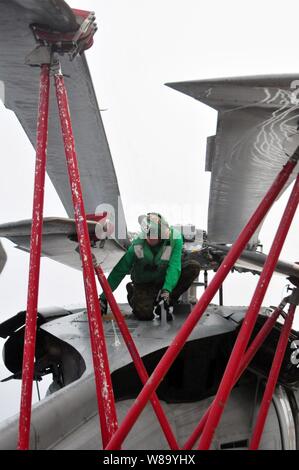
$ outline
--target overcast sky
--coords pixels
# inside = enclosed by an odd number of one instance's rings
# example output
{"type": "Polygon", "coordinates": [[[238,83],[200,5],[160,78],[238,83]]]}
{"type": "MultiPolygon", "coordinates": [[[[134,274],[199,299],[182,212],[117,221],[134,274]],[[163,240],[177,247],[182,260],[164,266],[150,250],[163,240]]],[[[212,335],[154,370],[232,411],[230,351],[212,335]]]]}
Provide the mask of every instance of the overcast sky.
{"type": "MultiPolygon", "coordinates": [[[[206,228],[208,200],[209,174],[204,172],[206,137],[215,133],[217,113],[201,103],[162,85],[166,82],[232,76],[298,72],[298,41],[297,32],[298,4],[293,1],[276,2],[272,0],[242,2],[235,0],[218,1],[178,0],[70,0],[69,4],[73,7],[95,11],[99,28],[93,48],[86,53],[101,109],[105,109],[102,115],[118,179],[129,231],[138,229],[137,216],[149,210],[159,211],[172,223],[195,223],[198,228],[206,228]]],[[[31,218],[34,168],[34,151],[15,116],[0,103],[0,116],[2,167],[0,178],[0,223],[31,218]]],[[[46,259],[42,259],[39,301],[40,306],[84,304],[82,274],[46,259]]],[[[8,262],[0,278],[0,322],[26,307],[29,256],[15,249],[12,243],[4,240],[3,244],[8,254],[8,262]]],[[[246,305],[250,300],[257,278],[249,274],[243,275],[233,274],[225,284],[224,297],[226,304],[246,305]]],[[[19,404],[19,383],[0,384],[0,420],[17,411],[19,404]]],[[[264,225],[260,237],[267,252],[289,190],[274,207],[264,225]]],[[[48,178],[45,196],[45,216],[65,216],[65,212],[48,178]]],[[[298,216],[297,214],[283,252],[283,257],[289,261],[299,260],[298,245],[298,216]]],[[[266,296],[264,305],[278,304],[284,295],[285,278],[276,275],[266,296]]],[[[117,290],[118,300],[124,300],[124,285],[117,290]]],[[[0,378],[10,375],[1,362],[0,378]]]]}

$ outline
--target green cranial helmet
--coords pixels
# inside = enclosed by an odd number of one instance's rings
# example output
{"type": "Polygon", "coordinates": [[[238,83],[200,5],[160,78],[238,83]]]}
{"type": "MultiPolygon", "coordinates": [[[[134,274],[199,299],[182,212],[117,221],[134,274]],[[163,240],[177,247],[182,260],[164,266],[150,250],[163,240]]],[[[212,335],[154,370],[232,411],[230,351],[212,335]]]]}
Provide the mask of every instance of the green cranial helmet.
{"type": "Polygon", "coordinates": [[[165,239],[169,237],[169,225],[165,218],[158,213],[150,212],[145,215],[139,216],[138,220],[140,224],[142,232],[146,238],[152,238],[165,239]]]}

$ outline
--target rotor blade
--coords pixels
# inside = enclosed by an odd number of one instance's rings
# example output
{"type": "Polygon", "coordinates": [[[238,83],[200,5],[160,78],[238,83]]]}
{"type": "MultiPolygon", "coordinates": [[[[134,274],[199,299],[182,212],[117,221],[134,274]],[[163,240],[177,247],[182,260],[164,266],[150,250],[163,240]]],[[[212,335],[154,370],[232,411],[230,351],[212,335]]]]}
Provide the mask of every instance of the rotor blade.
{"type": "MultiPolygon", "coordinates": [[[[82,187],[85,209],[88,215],[108,211],[116,230],[116,239],[125,246],[127,238],[125,218],[116,176],[96,96],[85,55],[80,55],[71,61],[68,55],[64,54],[59,58],[66,81],[82,187]]],[[[76,16],[63,0],[23,0],[19,2],[0,0],[0,79],[4,84],[4,102],[6,107],[14,111],[32,145],[36,146],[36,121],[39,91],[39,68],[26,65],[25,58],[37,46],[29,24],[36,23],[49,26],[53,30],[67,32],[72,31],[76,25],[76,16]]],[[[52,83],[50,95],[50,112],[48,136],[47,172],[69,217],[74,217],[74,212],[67,170],[54,87],[52,83]]]]}
{"type": "MultiPolygon", "coordinates": [[[[206,157],[206,171],[211,171],[211,178],[208,223],[208,235],[210,242],[229,244],[233,243],[251,215],[257,207],[283,165],[298,145],[298,131],[299,109],[293,85],[298,82],[299,75],[278,75],[276,76],[264,76],[217,79],[171,83],[167,85],[202,102],[218,111],[217,134],[208,138],[206,157]]],[[[255,249],[261,225],[250,241],[251,248],[255,249]]],[[[290,184],[296,175],[296,170],[290,179],[284,189],[290,184]]]]}

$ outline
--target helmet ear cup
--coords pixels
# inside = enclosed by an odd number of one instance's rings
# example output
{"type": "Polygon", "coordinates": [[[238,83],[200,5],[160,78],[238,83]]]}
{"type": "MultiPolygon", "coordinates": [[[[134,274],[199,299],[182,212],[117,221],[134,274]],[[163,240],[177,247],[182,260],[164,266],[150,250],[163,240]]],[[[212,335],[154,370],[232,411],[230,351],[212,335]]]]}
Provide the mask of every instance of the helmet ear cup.
{"type": "Polygon", "coordinates": [[[148,222],[148,216],[145,214],[138,216],[138,221],[140,225],[142,233],[146,237],[149,235],[150,231],[150,226],[148,222]]]}
{"type": "Polygon", "coordinates": [[[168,222],[162,217],[161,218],[161,230],[162,238],[164,239],[169,238],[169,230],[170,230],[168,222]]]}
{"type": "Polygon", "coordinates": [[[141,225],[146,217],[146,214],[141,214],[143,215],[138,216],[138,221],[139,225],[141,225]]]}
{"type": "Polygon", "coordinates": [[[167,225],[161,224],[161,238],[164,239],[168,239],[169,237],[169,233],[170,231],[168,223],[167,225]]]}
{"type": "Polygon", "coordinates": [[[141,228],[142,233],[146,236],[148,231],[147,222],[147,218],[146,214],[143,214],[138,217],[138,222],[141,228]]]}

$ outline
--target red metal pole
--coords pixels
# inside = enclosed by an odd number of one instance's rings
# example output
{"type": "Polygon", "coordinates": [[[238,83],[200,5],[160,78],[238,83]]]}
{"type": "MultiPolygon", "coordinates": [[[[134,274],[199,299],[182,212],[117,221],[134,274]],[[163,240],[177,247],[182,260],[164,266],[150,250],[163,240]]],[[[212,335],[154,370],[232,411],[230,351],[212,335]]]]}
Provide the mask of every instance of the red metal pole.
{"type": "Polygon", "coordinates": [[[246,315],[239,333],[215,398],[212,405],[208,418],[200,439],[199,446],[199,450],[209,449],[215,430],[220,420],[226,403],[234,383],[235,371],[238,370],[239,365],[246,348],[256,321],[261,305],[278,260],[279,256],[299,202],[299,175],[297,175],[296,181],[286,207],[283,215],[259,280],[246,315]]]}
{"type": "Polygon", "coordinates": [[[103,447],[104,449],[117,428],[117,419],[114,398],[104,334],[99,303],[98,298],[94,270],[92,260],[89,235],[84,206],[74,140],[66,90],[63,76],[60,70],[54,74],[56,93],[66,157],[72,194],[77,233],[80,251],[83,267],[83,273],[88,316],[93,360],[100,421],[102,436],[103,447]]]}
{"type": "Polygon", "coordinates": [[[270,208],[276,198],[288,179],[297,162],[297,154],[293,156],[282,169],[265,196],[223,261],[214,277],[197,304],[188,317],[177,335],[172,342],[142,390],[115,434],[107,446],[107,450],[117,449],[123,441],[141,413],[149,399],[151,395],[156,389],[183,347],[192,330],[199,320],[217,291],[241,253],[270,208]]]}
{"type": "Polygon", "coordinates": [[[288,315],[284,323],[276,350],[271,369],[258,415],[252,438],[249,449],[252,450],[257,450],[259,446],[272,398],[277,381],[288,342],[288,340],[292,325],[296,308],[296,305],[290,304],[288,315]]]}
{"type": "Polygon", "coordinates": [[[39,102],[37,126],[36,157],[33,206],[30,248],[30,259],[27,303],[26,324],[25,329],[22,374],[22,382],[20,412],[18,450],[26,450],[29,448],[31,417],[32,395],[32,389],[34,373],[34,364],[36,337],[37,309],[38,299],[41,249],[42,239],[43,215],[44,193],[48,128],[49,92],[49,86],[50,82],[49,75],[50,68],[48,64],[41,65],[39,102]]]}
{"type": "MultiPolygon", "coordinates": [[[[133,339],[126,324],[125,320],[113,295],[112,291],[100,265],[97,265],[95,269],[98,279],[117,323],[131,356],[138,374],[143,384],[145,384],[149,377],[143,362],[139,354],[133,339]]],[[[159,421],[167,442],[172,450],[179,450],[178,444],[158,398],[155,392],[150,399],[154,410],[159,421]]]]}
{"type": "MultiPolygon", "coordinates": [[[[250,363],[255,355],[257,351],[261,346],[271,331],[276,322],[277,319],[282,312],[283,306],[278,306],[272,314],[267,320],[257,335],[254,339],[244,355],[239,369],[234,380],[234,385],[239,379],[250,363]]],[[[199,438],[206,423],[212,405],[212,403],[204,414],[199,423],[195,429],[192,434],[186,442],[183,447],[184,450],[188,450],[192,449],[199,438]]]]}

